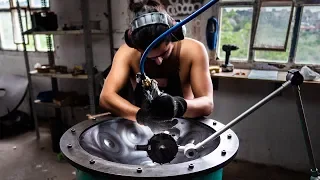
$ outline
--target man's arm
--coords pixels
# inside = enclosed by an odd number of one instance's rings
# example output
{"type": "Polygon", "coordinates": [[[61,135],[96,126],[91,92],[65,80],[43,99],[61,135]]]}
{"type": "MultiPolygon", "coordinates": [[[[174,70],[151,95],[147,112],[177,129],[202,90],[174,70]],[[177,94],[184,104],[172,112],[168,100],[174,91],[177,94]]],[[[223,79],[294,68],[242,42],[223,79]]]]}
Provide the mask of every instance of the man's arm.
{"type": "Polygon", "coordinates": [[[213,91],[210,73],[209,70],[209,58],[206,49],[202,43],[195,41],[192,46],[193,51],[188,51],[188,57],[191,58],[190,81],[192,90],[195,98],[190,100],[186,99],[187,105],[187,110],[184,115],[184,117],[192,118],[196,117],[207,116],[211,114],[213,110],[214,105],[213,100],[213,91]]]}
{"type": "Polygon", "coordinates": [[[128,82],[130,74],[130,61],[134,61],[134,58],[136,58],[134,50],[130,48],[126,45],[122,45],[119,49],[115,55],[111,69],[104,83],[102,91],[100,95],[100,106],[101,106],[115,115],[131,120],[136,121],[136,114],[139,109],[139,107],[132,105],[130,102],[118,95],[118,93],[124,86],[128,82]]]}

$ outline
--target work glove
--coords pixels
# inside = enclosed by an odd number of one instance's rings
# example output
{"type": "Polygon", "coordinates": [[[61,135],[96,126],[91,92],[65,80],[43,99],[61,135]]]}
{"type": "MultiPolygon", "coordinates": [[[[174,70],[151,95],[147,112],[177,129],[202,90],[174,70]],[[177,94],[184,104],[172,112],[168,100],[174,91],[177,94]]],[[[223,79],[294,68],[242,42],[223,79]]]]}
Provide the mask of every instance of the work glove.
{"type": "Polygon", "coordinates": [[[137,113],[136,118],[138,123],[149,127],[153,131],[161,131],[170,129],[178,123],[178,120],[174,119],[176,117],[182,117],[186,111],[187,107],[187,103],[186,102],[182,97],[177,97],[179,96],[174,97],[170,95],[165,93],[162,93],[156,97],[150,102],[151,101],[146,101],[146,102],[137,113]]]}

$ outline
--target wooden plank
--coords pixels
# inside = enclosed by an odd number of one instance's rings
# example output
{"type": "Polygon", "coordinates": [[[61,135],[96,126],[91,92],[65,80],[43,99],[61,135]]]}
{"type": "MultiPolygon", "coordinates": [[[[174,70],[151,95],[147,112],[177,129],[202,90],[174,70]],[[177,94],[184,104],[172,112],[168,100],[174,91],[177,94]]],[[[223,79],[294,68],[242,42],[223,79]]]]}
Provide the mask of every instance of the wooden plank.
{"type": "Polygon", "coordinates": [[[63,79],[88,79],[88,76],[86,75],[78,75],[74,76],[71,74],[66,74],[50,73],[39,73],[35,70],[33,71],[31,71],[30,74],[34,76],[49,77],[63,79]]]}
{"type": "Polygon", "coordinates": [[[36,104],[48,106],[56,108],[59,108],[62,107],[54,103],[44,102],[39,101],[41,100],[35,100],[34,103],[36,104]]]}
{"type": "Polygon", "coordinates": [[[234,71],[232,72],[227,72],[211,73],[212,78],[213,77],[230,78],[249,79],[248,78],[248,76],[250,72],[250,70],[246,69],[234,69],[234,71]]]}
{"type": "MultiPolygon", "coordinates": [[[[76,35],[83,34],[83,30],[68,30],[64,31],[60,30],[56,31],[33,31],[29,30],[29,31],[24,32],[24,34],[41,35],[51,35],[49,34],[56,35],[76,35]]],[[[103,30],[91,30],[91,33],[94,34],[108,34],[108,32],[103,30]]]]}

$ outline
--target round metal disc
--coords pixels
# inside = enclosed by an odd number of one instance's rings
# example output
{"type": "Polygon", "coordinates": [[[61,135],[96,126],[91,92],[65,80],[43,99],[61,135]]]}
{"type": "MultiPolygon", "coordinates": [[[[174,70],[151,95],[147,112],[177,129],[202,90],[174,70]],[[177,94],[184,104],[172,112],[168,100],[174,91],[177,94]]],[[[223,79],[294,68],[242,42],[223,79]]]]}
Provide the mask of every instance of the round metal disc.
{"type": "Polygon", "coordinates": [[[28,83],[28,79],[25,77],[16,75],[0,74],[0,117],[2,117],[17,109],[22,102],[27,92],[28,83]]]}
{"type": "MultiPolygon", "coordinates": [[[[208,144],[199,151],[199,157],[192,159],[188,159],[182,152],[178,152],[174,160],[169,163],[160,165],[152,162],[146,151],[137,151],[134,149],[135,145],[142,145],[147,144],[149,139],[154,135],[149,128],[125,119],[108,116],[95,120],[90,120],[84,121],[76,125],[65,132],[60,141],[60,147],[62,152],[71,164],[75,167],[81,170],[97,176],[101,175],[105,177],[119,179],[127,178],[132,179],[150,179],[159,178],[170,179],[191,177],[210,173],[222,168],[234,158],[237,152],[239,145],[239,140],[235,133],[230,129],[219,136],[221,137],[208,144]],[[188,167],[192,164],[192,168],[188,167]]],[[[197,144],[218,130],[224,127],[224,125],[212,119],[186,119],[178,118],[179,122],[175,127],[168,132],[177,142],[178,145],[185,145],[191,142],[197,144]]]]}

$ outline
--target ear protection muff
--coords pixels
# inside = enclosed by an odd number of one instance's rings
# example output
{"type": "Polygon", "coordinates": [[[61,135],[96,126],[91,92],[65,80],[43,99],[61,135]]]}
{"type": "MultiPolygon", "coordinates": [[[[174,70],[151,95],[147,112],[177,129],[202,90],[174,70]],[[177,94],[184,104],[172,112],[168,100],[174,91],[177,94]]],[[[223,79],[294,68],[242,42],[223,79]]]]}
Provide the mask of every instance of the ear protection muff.
{"type": "MultiPolygon", "coordinates": [[[[126,43],[129,47],[134,48],[134,44],[132,43],[131,36],[134,32],[140,28],[148,25],[157,24],[161,24],[166,25],[169,29],[181,20],[175,20],[168,15],[168,14],[160,12],[150,12],[152,13],[147,13],[137,17],[131,22],[130,27],[130,28],[125,31],[125,33],[124,38],[126,43]]],[[[185,36],[186,32],[186,27],[184,26],[180,28],[179,28],[175,31],[171,33],[172,38],[171,38],[173,42],[183,40],[185,36]]]]}
{"type": "Polygon", "coordinates": [[[134,45],[131,40],[131,35],[132,33],[130,29],[127,29],[125,32],[124,38],[126,43],[129,47],[134,48],[134,45]]]}
{"type": "MultiPolygon", "coordinates": [[[[187,32],[186,26],[184,24],[183,26],[171,34],[173,36],[172,40],[173,42],[183,40],[187,32]]],[[[182,21],[180,20],[174,20],[173,19],[174,23],[171,27],[175,25],[180,22],[182,21]]]]}

